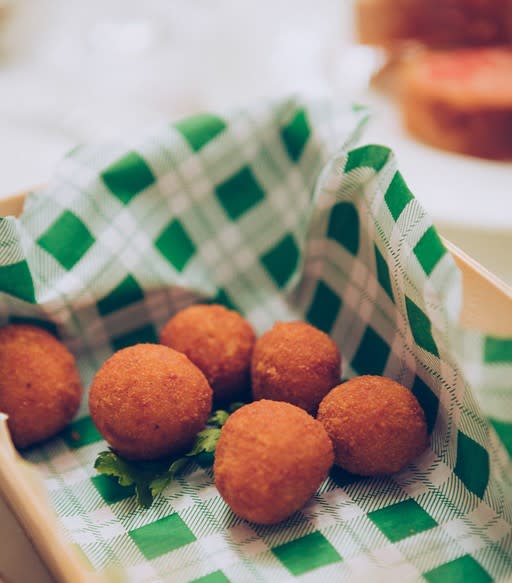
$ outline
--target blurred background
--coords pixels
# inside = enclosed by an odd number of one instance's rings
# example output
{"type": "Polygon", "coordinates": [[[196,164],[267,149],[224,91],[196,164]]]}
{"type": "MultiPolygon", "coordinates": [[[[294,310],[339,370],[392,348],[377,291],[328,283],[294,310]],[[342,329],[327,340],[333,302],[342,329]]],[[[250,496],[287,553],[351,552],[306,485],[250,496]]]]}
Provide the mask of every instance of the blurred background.
{"type": "Polygon", "coordinates": [[[385,61],[381,50],[357,44],[353,0],[279,0],[239,3],[228,0],[88,0],[0,0],[0,198],[40,185],[48,179],[56,162],[75,145],[109,138],[206,109],[224,110],[249,104],[266,97],[282,97],[293,92],[369,104],[375,112],[364,141],[386,144],[396,150],[403,175],[442,233],[512,285],[512,265],[507,256],[512,250],[512,164],[486,161],[438,151],[415,141],[404,132],[392,101],[368,85],[371,77],[385,61]]]}

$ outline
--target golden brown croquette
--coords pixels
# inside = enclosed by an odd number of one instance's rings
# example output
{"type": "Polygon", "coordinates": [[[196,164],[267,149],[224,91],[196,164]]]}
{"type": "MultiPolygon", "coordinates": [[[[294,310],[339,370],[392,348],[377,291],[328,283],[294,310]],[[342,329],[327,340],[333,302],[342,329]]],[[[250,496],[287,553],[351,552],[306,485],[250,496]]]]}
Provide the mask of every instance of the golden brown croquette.
{"type": "Polygon", "coordinates": [[[252,389],[254,399],[267,399],[290,402],[315,415],[321,399],[340,381],[341,358],[337,345],[328,335],[307,323],[297,321],[295,322],[279,322],[257,340],[252,357],[252,389]]]}
{"type": "Polygon", "coordinates": [[[315,492],[327,475],[333,463],[333,449],[329,438],[322,425],[302,409],[288,403],[265,400],[261,400],[242,407],[230,416],[222,430],[216,449],[214,467],[215,484],[224,500],[239,517],[260,524],[272,524],[282,521],[301,508],[315,492]]]}
{"type": "Polygon", "coordinates": [[[114,450],[128,459],[153,459],[180,452],[192,443],[198,432],[204,428],[212,407],[212,391],[203,373],[184,355],[168,347],[154,344],[139,344],[118,351],[104,363],[95,376],[90,391],[89,406],[92,419],[99,431],[114,450]]]}
{"type": "Polygon", "coordinates": [[[19,324],[11,324],[0,329],[0,411],[9,414],[8,425],[14,444],[19,448],[23,448],[53,436],[65,427],[78,410],[82,393],[82,386],[74,357],[64,345],[46,330],[31,325],[19,324]]]}
{"type": "Polygon", "coordinates": [[[417,457],[427,447],[428,438],[424,412],[411,391],[397,382],[385,377],[368,375],[356,377],[334,388],[321,402],[317,418],[324,426],[332,440],[335,451],[335,463],[350,472],[364,476],[375,476],[396,473],[417,457]]]}
{"type": "Polygon", "coordinates": [[[204,373],[213,390],[215,399],[223,401],[234,400],[250,388],[250,362],[255,340],[255,334],[249,323],[237,312],[218,305],[193,305],[179,312],[167,322],[161,332],[161,343],[187,355],[190,360],[204,373]]]}

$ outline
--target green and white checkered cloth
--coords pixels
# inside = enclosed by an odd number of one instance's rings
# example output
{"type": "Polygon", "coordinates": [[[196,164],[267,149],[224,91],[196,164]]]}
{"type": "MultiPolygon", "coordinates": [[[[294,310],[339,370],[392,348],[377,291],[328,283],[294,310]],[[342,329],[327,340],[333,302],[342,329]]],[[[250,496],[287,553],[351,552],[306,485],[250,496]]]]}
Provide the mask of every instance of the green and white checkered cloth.
{"type": "Polygon", "coordinates": [[[390,149],[380,146],[354,147],[367,115],[363,108],[312,104],[292,99],[225,116],[201,115],[157,129],[132,141],[78,148],[62,161],[50,185],[28,198],[22,218],[0,218],[0,323],[30,321],[51,329],[77,354],[84,384],[113,351],[137,342],[156,342],[159,328],[175,311],[198,299],[221,302],[240,310],[261,333],[279,319],[304,318],[333,336],[344,355],[344,376],[366,373],[387,375],[410,387],[423,407],[432,435],[430,449],[400,474],[380,479],[360,479],[335,470],[306,507],[278,526],[265,527],[247,523],[232,515],[213,485],[211,470],[192,465],[148,510],[137,507],[132,494],[93,470],[94,457],[106,447],[88,417],[86,397],[77,420],[60,436],[25,454],[38,465],[62,524],[96,570],[121,564],[127,581],[226,583],[306,581],[510,581],[512,577],[512,341],[460,330],[461,276],[426,214],[407,187],[390,149]]]}

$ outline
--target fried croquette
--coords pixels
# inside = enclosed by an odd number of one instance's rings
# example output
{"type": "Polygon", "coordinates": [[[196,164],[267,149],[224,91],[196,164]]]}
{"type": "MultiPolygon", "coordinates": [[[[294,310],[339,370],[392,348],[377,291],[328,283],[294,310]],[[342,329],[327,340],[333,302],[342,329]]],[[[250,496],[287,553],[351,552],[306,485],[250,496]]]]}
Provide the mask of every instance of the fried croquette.
{"type": "Polygon", "coordinates": [[[298,321],[294,322],[279,322],[257,340],[252,357],[252,389],[254,399],[268,399],[288,402],[300,407],[312,414],[316,413],[319,403],[328,392],[340,382],[341,357],[337,345],[328,335],[307,323],[298,321]]]}
{"type": "Polygon", "coordinates": [[[333,463],[333,450],[331,442],[322,425],[302,409],[288,403],[265,400],[261,400],[242,407],[230,416],[222,430],[216,449],[214,467],[215,484],[221,495],[233,512],[243,519],[260,524],[275,524],[285,519],[301,508],[315,492],[327,475],[333,463]]]}
{"type": "Polygon", "coordinates": [[[8,415],[8,425],[15,447],[23,448],[51,437],[64,428],[71,420],[79,408],[82,391],[81,382],[74,357],[63,344],[47,331],[32,325],[14,324],[0,328],[0,410],[8,415]]]}
{"type": "Polygon", "coordinates": [[[193,305],[179,312],[167,322],[161,332],[161,343],[185,354],[205,375],[213,390],[215,399],[222,401],[234,400],[250,389],[250,363],[255,340],[255,333],[249,323],[237,312],[218,305],[193,305]]]}
{"type": "Polygon", "coordinates": [[[154,344],[139,344],[118,351],[103,364],[93,379],[89,399],[90,414],[98,430],[115,451],[128,459],[139,460],[149,460],[180,452],[192,443],[198,432],[204,428],[212,407],[212,390],[202,372],[184,355],[168,347],[154,344]]]}
{"type": "Polygon", "coordinates": [[[401,470],[424,450],[428,443],[427,427],[423,410],[410,390],[389,378],[367,375],[354,378],[334,388],[322,401],[319,408],[317,418],[324,426],[333,443],[335,452],[335,464],[352,473],[364,476],[375,476],[395,473],[401,470]]]}

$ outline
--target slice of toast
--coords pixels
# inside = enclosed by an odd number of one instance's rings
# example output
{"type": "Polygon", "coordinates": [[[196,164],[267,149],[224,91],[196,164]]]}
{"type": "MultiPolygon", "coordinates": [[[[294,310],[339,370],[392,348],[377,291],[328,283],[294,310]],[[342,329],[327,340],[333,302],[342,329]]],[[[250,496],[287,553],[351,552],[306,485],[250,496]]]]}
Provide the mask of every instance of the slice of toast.
{"type": "Polygon", "coordinates": [[[512,47],[497,48],[462,49],[451,51],[425,51],[410,59],[403,67],[401,82],[401,105],[405,127],[421,140],[439,148],[485,158],[512,160],[512,47]]]}
{"type": "Polygon", "coordinates": [[[416,40],[432,48],[444,48],[504,44],[512,41],[512,0],[356,0],[355,6],[356,27],[360,43],[374,45],[392,47],[404,41],[416,40]]]}

